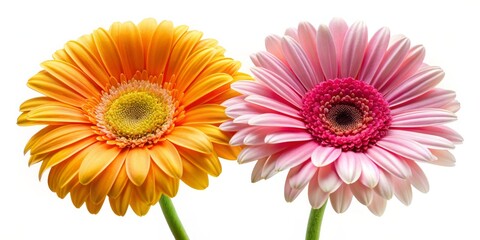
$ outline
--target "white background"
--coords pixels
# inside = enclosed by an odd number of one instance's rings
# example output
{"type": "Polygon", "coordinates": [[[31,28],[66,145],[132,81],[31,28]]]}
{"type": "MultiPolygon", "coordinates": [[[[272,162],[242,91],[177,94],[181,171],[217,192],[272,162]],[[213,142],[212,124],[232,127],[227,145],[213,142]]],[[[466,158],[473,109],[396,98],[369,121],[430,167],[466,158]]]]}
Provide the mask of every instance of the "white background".
{"type": "MultiPolygon", "coordinates": [[[[185,24],[196,30],[203,31],[205,37],[216,38],[227,50],[226,55],[243,62],[243,70],[247,71],[252,66],[249,55],[264,48],[264,38],[269,34],[282,34],[287,27],[294,27],[301,21],[309,21],[316,26],[329,22],[332,17],[343,17],[350,24],[358,20],[366,22],[371,34],[382,26],[388,26],[394,34],[403,33],[416,44],[423,44],[427,50],[426,63],[440,66],[447,72],[441,87],[455,90],[462,107],[458,114],[459,120],[451,125],[465,137],[465,143],[454,150],[457,160],[457,166],[450,168],[422,165],[431,183],[430,193],[424,194],[414,191],[413,203],[406,208],[396,199],[389,201],[384,217],[376,217],[355,200],[346,213],[337,215],[329,205],[326,211],[322,231],[322,239],[368,239],[372,240],[397,239],[479,239],[479,176],[480,172],[479,145],[479,113],[480,5],[478,1],[421,1],[417,0],[379,1],[266,1],[156,1],[52,1],[37,1],[1,1],[0,6],[0,88],[1,94],[0,221],[0,239],[172,239],[159,206],[153,206],[146,217],[137,217],[130,209],[125,217],[118,217],[105,205],[98,215],[90,215],[84,207],[76,209],[68,198],[61,200],[48,189],[46,177],[38,182],[37,174],[39,166],[27,167],[28,157],[22,154],[24,145],[30,136],[37,131],[37,127],[21,128],[16,125],[19,103],[37,94],[26,87],[26,80],[40,69],[40,63],[51,58],[51,54],[69,40],[74,39],[99,27],[108,28],[112,22],[131,20],[136,23],[147,17],[172,20],[175,25],[185,24]]],[[[239,165],[235,162],[223,161],[223,175],[211,179],[210,187],[204,191],[196,191],[182,184],[178,194],[173,200],[180,216],[191,238],[195,240],[236,239],[303,239],[310,208],[305,191],[294,203],[286,203],[283,198],[283,185],[286,173],[279,174],[267,181],[250,184],[250,174],[253,164],[239,165]]]]}

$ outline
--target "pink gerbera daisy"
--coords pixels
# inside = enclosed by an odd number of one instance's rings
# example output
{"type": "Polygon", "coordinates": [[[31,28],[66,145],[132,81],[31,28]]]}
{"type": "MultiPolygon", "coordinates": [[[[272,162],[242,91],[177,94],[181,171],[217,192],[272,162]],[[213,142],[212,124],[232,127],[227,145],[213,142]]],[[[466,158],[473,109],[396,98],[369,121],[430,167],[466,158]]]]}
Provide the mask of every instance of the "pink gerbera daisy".
{"type": "Polygon", "coordinates": [[[412,46],[408,38],[401,36],[391,38],[388,28],[381,28],[369,40],[366,26],[361,21],[349,26],[341,19],[333,19],[329,26],[321,25],[317,30],[310,23],[300,23],[297,29],[288,29],[284,37],[270,36],[266,38],[266,50],[251,56],[255,66],[252,71],[256,81],[240,81],[231,85],[233,89],[243,94],[224,103],[227,115],[234,119],[221,125],[222,130],[236,132],[229,144],[245,146],[237,159],[242,163],[257,161],[251,177],[253,182],[270,177],[281,171],[289,169],[285,185],[285,199],[292,202],[308,184],[308,197],[313,208],[321,208],[329,198],[335,211],[341,213],[349,207],[353,196],[377,215],[383,214],[387,201],[394,195],[407,206],[412,200],[412,186],[422,192],[427,192],[429,188],[427,178],[417,163],[423,162],[446,166],[454,165],[455,159],[449,151],[462,141],[462,137],[444,124],[456,120],[455,112],[460,108],[454,92],[434,87],[445,77],[441,68],[424,64],[425,49],[421,45],[412,46]]]}

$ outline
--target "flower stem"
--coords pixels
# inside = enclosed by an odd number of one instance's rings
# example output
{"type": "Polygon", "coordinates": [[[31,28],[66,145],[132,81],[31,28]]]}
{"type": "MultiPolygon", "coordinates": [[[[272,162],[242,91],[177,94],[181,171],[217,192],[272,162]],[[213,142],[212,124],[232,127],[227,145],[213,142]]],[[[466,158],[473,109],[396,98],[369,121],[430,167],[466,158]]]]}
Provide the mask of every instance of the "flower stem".
{"type": "Polygon", "coordinates": [[[166,220],[173,235],[176,240],[189,240],[189,238],[178,216],[171,200],[168,196],[164,195],[163,194],[159,202],[163,213],[166,220]]]}
{"type": "Polygon", "coordinates": [[[320,234],[321,225],[327,202],[325,202],[323,206],[321,208],[317,209],[312,208],[310,212],[307,228],[305,240],[319,240],[320,234]]]}

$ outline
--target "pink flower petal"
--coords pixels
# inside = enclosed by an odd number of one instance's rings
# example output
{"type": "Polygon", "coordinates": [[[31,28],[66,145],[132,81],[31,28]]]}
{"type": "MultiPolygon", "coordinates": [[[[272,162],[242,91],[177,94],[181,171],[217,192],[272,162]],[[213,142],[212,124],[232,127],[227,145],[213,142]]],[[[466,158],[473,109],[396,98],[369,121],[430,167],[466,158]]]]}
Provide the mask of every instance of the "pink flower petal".
{"type": "Polygon", "coordinates": [[[303,49],[307,49],[310,51],[305,51],[306,56],[307,54],[308,59],[312,66],[314,71],[317,82],[325,81],[324,75],[320,66],[317,52],[316,39],[316,29],[310,23],[306,22],[301,22],[298,27],[298,37],[299,37],[298,41],[303,49]]]}
{"type": "Polygon", "coordinates": [[[370,188],[373,188],[378,184],[379,180],[380,171],[376,165],[364,154],[357,153],[358,155],[358,159],[360,163],[361,167],[361,171],[360,182],[364,185],[370,188]]]}
{"type": "Polygon", "coordinates": [[[343,47],[341,62],[341,77],[351,77],[356,78],[361,66],[364,56],[368,40],[368,34],[366,26],[363,22],[356,22],[349,28],[345,36],[343,47]]]}
{"type": "Polygon", "coordinates": [[[394,115],[399,114],[405,111],[423,108],[439,108],[446,109],[443,107],[450,103],[455,101],[456,94],[453,91],[436,88],[430,90],[422,95],[402,104],[395,106],[391,106],[392,111],[390,112],[394,115]]]}
{"type": "Polygon", "coordinates": [[[455,146],[452,142],[447,139],[433,135],[416,132],[412,131],[396,129],[393,129],[389,130],[389,135],[393,138],[397,138],[410,139],[423,145],[428,148],[439,149],[451,149],[455,148],[455,146]]]}
{"type": "Polygon", "coordinates": [[[337,76],[337,55],[333,38],[330,31],[328,27],[324,25],[320,25],[317,34],[317,52],[319,58],[319,62],[326,79],[335,79],[337,76]]]}
{"type": "Polygon", "coordinates": [[[256,54],[256,59],[255,66],[262,67],[278,74],[280,79],[289,86],[302,97],[307,91],[301,82],[297,79],[295,75],[290,68],[272,54],[268,52],[261,52],[256,54]]]}
{"type": "Polygon", "coordinates": [[[330,193],[336,191],[343,183],[336,173],[335,168],[334,170],[333,164],[327,166],[318,168],[318,182],[319,186],[322,190],[322,191],[330,193]]]}
{"type": "Polygon", "coordinates": [[[453,154],[446,150],[440,150],[432,149],[430,150],[437,158],[437,160],[429,162],[430,163],[437,165],[450,167],[451,166],[455,166],[456,160],[453,154]]]}
{"type": "Polygon", "coordinates": [[[297,108],[301,108],[302,104],[302,100],[300,96],[288,85],[283,82],[278,74],[266,69],[253,67],[251,70],[255,77],[260,81],[264,83],[268,86],[277,94],[297,108]]]}
{"type": "Polygon", "coordinates": [[[337,53],[336,59],[340,62],[342,54],[342,50],[344,43],[345,36],[349,28],[347,24],[343,19],[339,18],[333,18],[329,24],[329,29],[331,33],[334,43],[336,50],[335,48],[336,55],[337,53]]]}
{"type": "Polygon", "coordinates": [[[457,118],[454,113],[445,110],[437,109],[420,109],[418,110],[412,110],[403,112],[392,116],[392,123],[391,127],[398,128],[405,128],[433,126],[447,123],[456,120],[457,118]]]}
{"type": "Polygon", "coordinates": [[[298,38],[298,33],[297,29],[293,28],[287,28],[284,35],[289,37],[295,40],[296,41],[298,41],[299,37],[298,38]]]}
{"type": "Polygon", "coordinates": [[[294,148],[290,148],[285,150],[281,152],[276,161],[275,169],[278,171],[282,171],[288,168],[296,166],[304,162],[309,159],[310,159],[312,152],[319,144],[314,141],[308,141],[294,148]]]}
{"type": "Polygon", "coordinates": [[[342,152],[343,151],[339,148],[327,147],[321,146],[319,146],[313,151],[312,156],[312,162],[315,166],[320,167],[326,166],[327,165],[338,159],[338,158],[342,152]]]}
{"type": "Polygon", "coordinates": [[[379,147],[373,146],[365,153],[372,161],[385,170],[390,173],[400,178],[405,179],[411,176],[411,171],[407,164],[401,159],[388,151],[383,149],[379,147]]]}
{"type": "Polygon", "coordinates": [[[429,191],[429,184],[428,180],[426,176],[422,170],[415,162],[411,161],[407,161],[412,172],[412,176],[408,179],[414,187],[421,192],[426,193],[429,191]]]}
{"type": "Polygon", "coordinates": [[[408,78],[417,72],[419,68],[422,64],[425,56],[425,51],[424,47],[420,45],[415,45],[417,46],[412,47],[398,69],[392,77],[386,81],[382,88],[378,89],[380,92],[387,93],[396,88],[401,84],[408,78]]]}
{"type": "Polygon", "coordinates": [[[268,179],[280,172],[276,169],[276,164],[278,157],[279,156],[283,153],[281,152],[277,153],[276,153],[268,157],[267,161],[266,161],[264,166],[262,170],[261,177],[264,179],[268,179]]]}
{"type": "Polygon", "coordinates": [[[403,83],[393,90],[385,95],[385,99],[389,102],[391,107],[398,105],[407,101],[415,98],[425,93],[437,85],[444,77],[444,73],[442,69],[438,67],[426,67],[421,70],[412,76],[403,83]]]}
{"type": "Polygon", "coordinates": [[[382,28],[376,32],[370,40],[366,49],[365,54],[364,60],[362,64],[362,67],[359,74],[358,79],[369,83],[372,79],[379,66],[388,46],[388,44],[390,37],[390,32],[388,28],[382,28]]]}
{"type": "Polygon", "coordinates": [[[246,124],[239,124],[235,123],[232,121],[227,121],[223,123],[218,127],[223,131],[231,132],[234,131],[238,131],[245,128],[246,127],[250,126],[246,124]]]}
{"type": "Polygon", "coordinates": [[[340,188],[336,191],[330,194],[330,197],[332,206],[337,213],[342,213],[346,211],[350,205],[352,200],[353,195],[348,185],[342,184],[340,188]]]}
{"type": "Polygon", "coordinates": [[[354,184],[349,185],[350,189],[357,200],[362,204],[368,206],[372,201],[374,193],[373,189],[367,187],[357,181],[358,182],[352,183],[354,184]]]}
{"type": "Polygon", "coordinates": [[[397,178],[392,179],[392,180],[394,188],[394,194],[403,204],[407,206],[411,204],[412,196],[412,191],[410,183],[408,180],[399,179],[397,178]]]}
{"type": "Polygon", "coordinates": [[[420,161],[431,161],[435,160],[435,156],[423,145],[409,139],[402,138],[398,135],[394,136],[390,135],[387,135],[379,141],[378,140],[377,145],[391,152],[404,157],[408,159],[420,161]]]}
{"type": "Polygon", "coordinates": [[[268,158],[262,158],[257,161],[252,171],[251,178],[251,182],[253,183],[257,182],[262,179],[262,178],[261,174],[265,164],[268,158]]]}
{"type": "Polygon", "coordinates": [[[377,216],[382,216],[385,210],[387,204],[387,200],[376,194],[374,194],[373,197],[372,202],[367,206],[370,211],[377,216]]]}
{"type": "Polygon", "coordinates": [[[284,57],[281,45],[281,37],[275,35],[271,35],[271,36],[266,37],[265,42],[266,50],[271,53],[277,58],[281,61],[285,63],[285,57],[284,57]]]}
{"type": "Polygon", "coordinates": [[[323,192],[320,188],[318,184],[318,181],[316,181],[314,176],[314,180],[311,181],[308,187],[308,195],[310,203],[312,207],[312,208],[317,209],[324,205],[329,197],[329,193],[323,192]]]}
{"type": "Polygon", "coordinates": [[[291,129],[291,130],[272,133],[266,135],[264,139],[264,142],[270,144],[282,143],[287,142],[299,142],[312,140],[312,135],[307,132],[303,130],[297,130],[291,129]]]}
{"type": "Polygon", "coordinates": [[[238,96],[228,99],[221,104],[222,106],[227,107],[244,102],[244,100],[246,96],[242,95],[240,96],[238,96]]]}
{"type": "Polygon", "coordinates": [[[251,81],[241,80],[235,82],[231,84],[231,88],[236,91],[242,94],[247,95],[259,95],[271,98],[276,98],[279,96],[273,92],[270,88],[263,84],[259,82],[251,81]]]}
{"type": "Polygon", "coordinates": [[[299,80],[305,87],[307,89],[311,89],[317,84],[317,80],[313,71],[313,68],[310,63],[307,56],[303,50],[297,42],[293,39],[287,36],[285,36],[282,41],[282,48],[287,61],[290,67],[293,71],[299,80]]]}
{"type": "Polygon", "coordinates": [[[387,50],[372,80],[369,84],[373,86],[379,90],[386,82],[386,80],[390,78],[395,72],[399,68],[400,64],[404,59],[409,49],[410,45],[410,41],[406,38],[402,38],[392,44],[387,50]]]}
{"type": "Polygon", "coordinates": [[[287,202],[291,202],[295,200],[298,196],[304,189],[306,186],[306,184],[298,188],[295,188],[291,186],[287,180],[284,185],[284,197],[287,202]]]}
{"type": "Polygon", "coordinates": [[[441,137],[447,139],[455,144],[460,144],[463,142],[463,138],[455,131],[447,126],[443,126],[439,125],[440,126],[432,126],[417,128],[408,128],[409,131],[413,131],[430,135],[433,135],[441,137]]]}
{"type": "Polygon", "coordinates": [[[271,155],[283,150],[287,148],[288,147],[292,146],[292,144],[263,144],[265,145],[260,145],[245,147],[240,153],[238,157],[238,162],[241,163],[245,163],[253,161],[270,156],[271,155]]]}
{"type": "Polygon", "coordinates": [[[350,184],[356,182],[359,178],[361,174],[361,167],[360,163],[356,160],[356,153],[349,151],[347,152],[342,152],[338,158],[338,160],[334,162],[337,173],[339,176],[345,183],[350,184]]]}
{"type": "MultiPolygon", "coordinates": [[[[234,105],[232,105],[227,108],[226,107],[225,113],[228,117],[233,118],[243,117],[247,115],[251,116],[255,116],[269,111],[267,110],[270,110],[263,107],[255,105],[245,102],[241,102],[234,105]]],[[[238,118],[234,120],[238,121],[238,118]]]]}
{"type": "MultiPolygon", "coordinates": [[[[306,186],[310,181],[317,171],[317,169],[312,163],[307,161],[303,164],[295,167],[290,170],[288,175],[287,176],[287,181],[292,188],[302,188],[306,186]]],[[[315,181],[317,181],[316,178],[315,181]]]]}
{"type": "Polygon", "coordinates": [[[377,185],[374,189],[377,194],[382,197],[386,199],[391,199],[393,195],[393,188],[390,178],[391,180],[391,176],[386,173],[382,170],[380,170],[379,173],[379,181],[377,185]]]}
{"type": "Polygon", "coordinates": [[[261,107],[264,108],[270,109],[276,112],[300,119],[301,117],[299,114],[299,110],[292,107],[286,104],[282,103],[270,98],[258,95],[251,95],[247,97],[246,96],[245,101],[256,105],[261,107]]]}
{"type": "Polygon", "coordinates": [[[258,115],[251,118],[248,122],[248,124],[257,126],[278,127],[287,127],[291,128],[304,129],[306,128],[304,122],[281,114],[270,113],[266,113],[264,114],[258,115]]]}

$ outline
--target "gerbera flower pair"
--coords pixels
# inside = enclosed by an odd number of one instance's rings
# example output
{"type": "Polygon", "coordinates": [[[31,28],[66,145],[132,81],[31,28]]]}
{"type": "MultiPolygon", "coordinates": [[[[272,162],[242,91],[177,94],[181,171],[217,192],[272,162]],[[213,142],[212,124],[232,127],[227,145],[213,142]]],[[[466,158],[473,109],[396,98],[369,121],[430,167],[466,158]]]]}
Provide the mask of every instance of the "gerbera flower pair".
{"type": "MultiPolygon", "coordinates": [[[[47,125],[26,144],[25,151],[31,154],[29,164],[41,163],[40,176],[49,168],[48,182],[50,189],[63,199],[69,192],[75,207],[85,204],[91,213],[97,213],[107,198],[113,211],[118,215],[124,215],[129,207],[138,215],[145,215],[151,206],[161,200],[163,210],[171,208],[168,197],[176,196],[180,180],[196,190],[208,187],[208,175],[218,176],[222,170],[219,158],[237,160],[241,163],[256,161],[251,181],[266,179],[283,170],[289,170],[285,186],[285,199],[292,202],[308,184],[309,199],[313,209],[324,207],[329,198],[336,212],[345,212],[354,196],[377,216],[383,214],[387,200],[394,195],[405,204],[411,203],[412,185],[422,192],[428,191],[428,180],[416,162],[425,162],[447,166],[453,165],[455,160],[449,150],[462,141],[461,136],[443,124],[456,119],[455,113],[459,108],[454,92],[435,88],[444,76],[442,69],[423,64],[425,53],[423,46],[412,46],[406,37],[391,38],[388,29],[382,28],[369,39],[366,26],[361,22],[348,26],[342,19],[333,19],[329,26],[322,25],[316,30],[311,24],[301,23],[297,29],[289,29],[284,37],[272,36],[266,38],[266,51],[252,55],[254,81],[249,75],[239,72],[240,63],[224,56],[224,50],[213,39],[202,39],[202,33],[183,26],[174,27],[168,20],[158,23],[152,19],[147,19],[136,25],[130,22],[113,24],[108,31],[101,28],[75,41],[71,41],[53,55],[53,59],[42,64],[43,69],[28,81],[28,86],[44,95],[24,102],[20,108],[19,125],[47,125]]],[[[324,214],[315,210],[311,214],[324,214]]]]}

